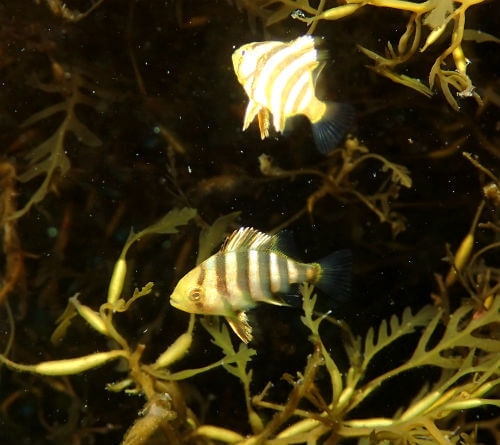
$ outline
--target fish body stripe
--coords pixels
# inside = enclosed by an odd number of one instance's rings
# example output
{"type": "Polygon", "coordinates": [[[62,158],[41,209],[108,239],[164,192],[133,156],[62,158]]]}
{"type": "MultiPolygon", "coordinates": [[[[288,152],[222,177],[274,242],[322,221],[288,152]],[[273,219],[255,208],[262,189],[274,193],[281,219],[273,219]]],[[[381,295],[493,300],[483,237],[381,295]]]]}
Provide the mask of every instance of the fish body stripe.
{"type": "Polygon", "coordinates": [[[202,287],[204,283],[206,271],[205,265],[206,264],[202,263],[199,268],[200,270],[197,280],[197,285],[198,287],[202,287]]]}
{"type": "MultiPolygon", "coordinates": [[[[315,64],[315,51],[309,51],[301,55],[296,55],[293,61],[279,73],[273,83],[271,100],[269,106],[273,113],[275,130],[282,131],[284,125],[286,101],[294,87],[303,75],[306,75],[309,80],[311,77],[311,64],[315,64]]],[[[292,110],[292,114],[298,114],[297,110],[292,110]]]]}
{"type": "Polygon", "coordinates": [[[290,66],[295,66],[295,61],[300,58],[305,51],[311,53],[315,58],[316,52],[313,47],[311,38],[305,38],[290,44],[282,44],[272,49],[267,59],[263,59],[261,70],[256,70],[254,82],[253,95],[255,101],[269,108],[273,113],[279,113],[281,107],[275,107],[272,103],[272,97],[275,89],[281,86],[277,83],[277,79],[282,73],[286,78],[290,72],[295,70],[295,68],[289,70],[290,66]]]}
{"type": "Polygon", "coordinates": [[[273,95],[278,96],[282,95],[285,86],[289,79],[293,78],[298,69],[307,69],[311,66],[315,66],[317,63],[315,59],[316,55],[316,50],[312,47],[308,47],[292,45],[288,48],[294,52],[289,53],[286,58],[282,59],[278,65],[277,65],[266,83],[265,96],[267,100],[266,104],[270,107],[273,103],[273,95]]]}
{"type": "Polygon", "coordinates": [[[233,307],[234,303],[238,301],[238,298],[242,293],[238,283],[238,267],[237,252],[232,251],[222,255],[225,257],[226,275],[226,287],[228,295],[228,299],[233,307]]]}
{"type": "Polygon", "coordinates": [[[289,279],[288,260],[284,255],[278,255],[278,262],[280,281],[280,292],[284,293],[288,292],[289,288],[290,288],[289,283],[290,283],[289,279]]]}
{"type": "Polygon", "coordinates": [[[218,284],[219,284],[217,276],[216,264],[218,255],[214,255],[205,261],[202,265],[205,269],[204,277],[203,281],[201,285],[205,290],[209,289],[211,290],[210,295],[211,299],[225,298],[225,295],[221,293],[218,284]]]}
{"type": "Polygon", "coordinates": [[[256,250],[248,250],[248,275],[250,291],[251,296],[255,300],[261,300],[262,294],[260,284],[260,275],[259,252],[256,250]]]}
{"type": "Polygon", "coordinates": [[[316,107],[321,106],[324,111],[321,113],[320,117],[322,117],[326,108],[326,104],[315,97],[314,90],[311,88],[306,88],[300,102],[296,105],[298,110],[302,110],[301,113],[306,115],[312,122],[316,122],[313,119],[313,113],[311,113],[312,105],[315,105],[316,107]]]}
{"type": "Polygon", "coordinates": [[[273,81],[275,71],[282,61],[286,59],[294,51],[291,46],[282,43],[272,49],[260,59],[255,72],[254,80],[252,86],[252,95],[256,102],[264,105],[267,104],[268,100],[266,93],[269,83],[273,81]]]}
{"type": "Polygon", "coordinates": [[[299,79],[294,84],[286,100],[284,108],[284,115],[287,116],[297,112],[303,111],[299,106],[306,95],[307,89],[313,87],[310,84],[310,73],[306,71],[300,75],[299,79]]]}
{"type": "Polygon", "coordinates": [[[288,258],[287,260],[289,283],[299,283],[303,282],[307,280],[307,268],[310,267],[306,264],[302,264],[294,261],[288,258]]]}
{"type": "Polygon", "coordinates": [[[270,280],[271,292],[274,293],[281,291],[281,279],[279,263],[279,259],[278,255],[274,252],[270,252],[269,257],[270,255],[270,280]]]}
{"type": "Polygon", "coordinates": [[[259,277],[260,293],[266,301],[272,298],[270,278],[270,253],[267,251],[258,251],[259,265],[259,277]]]}
{"type": "Polygon", "coordinates": [[[239,293],[239,297],[247,304],[249,304],[253,301],[251,297],[250,285],[249,272],[249,264],[247,251],[235,251],[236,264],[237,274],[237,286],[236,288],[239,293]]]}
{"type": "Polygon", "coordinates": [[[219,295],[227,296],[226,269],[226,255],[217,254],[215,257],[215,265],[216,287],[219,295]]]}

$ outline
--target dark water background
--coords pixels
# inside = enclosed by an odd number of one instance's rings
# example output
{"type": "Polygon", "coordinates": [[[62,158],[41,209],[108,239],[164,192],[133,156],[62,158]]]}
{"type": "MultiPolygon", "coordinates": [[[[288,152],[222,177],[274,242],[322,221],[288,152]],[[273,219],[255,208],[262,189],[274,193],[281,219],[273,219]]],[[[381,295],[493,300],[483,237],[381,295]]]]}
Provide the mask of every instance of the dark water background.
{"type": "MultiPolygon", "coordinates": [[[[314,148],[309,123],[299,119],[291,136],[273,136],[261,142],[256,122],[243,134],[241,127],[247,99],[232,70],[231,53],[243,43],[267,39],[291,40],[307,31],[304,24],[288,19],[265,30],[259,20],[252,31],[247,14],[224,1],[137,1],[131,18],[129,2],[107,1],[79,23],[70,23],[53,15],[46,6],[26,0],[0,2],[0,140],[3,160],[22,171],[26,164],[22,156],[56,130],[61,114],[35,124],[31,133],[19,125],[34,113],[60,100],[59,96],[29,86],[33,77],[45,82],[52,80],[54,62],[69,71],[84,70],[110,95],[94,108],[78,106],[78,117],[103,141],[100,147],[86,147],[69,135],[65,143],[72,167],[51,194],[16,223],[26,267],[25,286],[9,296],[16,318],[16,335],[11,358],[23,363],[89,354],[110,346],[82,322],[74,323],[61,346],[55,347],[48,340],[69,296],[80,291],[80,300],[95,309],[104,301],[110,274],[131,227],[142,230],[174,207],[194,206],[206,223],[232,211],[241,211],[240,224],[270,232],[304,207],[307,197],[321,186],[317,178],[299,175],[295,180],[263,179],[257,159],[262,152],[272,155],[278,165],[285,169],[319,168],[324,159],[314,148]],[[184,146],[185,154],[175,153],[176,181],[171,181],[168,141],[156,130],[165,127],[184,146]],[[144,87],[140,88],[130,59],[133,52],[144,87]],[[23,134],[29,135],[23,144],[14,145],[23,134]]],[[[331,57],[318,86],[322,97],[353,103],[358,116],[351,132],[374,152],[409,168],[414,183],[410,190],[403,189],[392,207],[407,218],[407,229],[394,239],[388,224],[383,224],[359,201],[342,202],[329,195],[318,202],[312,215],[304,215],[289,226],[303,260],[315,260],[338,248],[351,248],[354,255],[353,296],[348,302],[333,304],[334,313],[359,334],[407,306],[418,308],[429,302],[435,273],[447,273],[445,243],[456,248],[468,231],[481,196],[482,181],[476,169],[460,154],[463,150],[479,155],[482,163],[498,174],[500,116],[498,106],[490,104],[479,117],[473,99],[460,100],[461,112],[453,111],[439,92],[430,99],[375,74],[365,66],[371,62],[356,49],[356,43],[382,53],[385,41],[397,42],[406,25],[407,13],[371,8],[341,21],[320,23],[315,34],[323,36],[331,57]],[[464,138],[459,150],[443,159],[431,159],[428,154],[464,138]],[[489,148],[481,143],[480,136],[491,142],[489,148]]],[[[49,434],[48,429],[67,422],[70,403],[78,404],[79,429],[116,425],[110,432],[84,435],[81,443],[118,443],[143,406],[142,398],[106,392],[103,385],[122,376],[110,365],[70,379],[77,400],[55,390],[55,380],[1,370],[0,404],[17,392],[19,397],[0,418],[0,440],[5,444],[71,443],[78,431],[49,434]]],[[[147,341],[145,361],[152,360],[186,327],[188,316],[168,306],[168,297],[178,279],[195,264],[199,228],[193,223],[171,237],[158,236],[139,243],[129,252],[130,276],[125,292],[153,280],[154,292],[116,320],[130,342],[147,341]],[[147,329],[160,312],[163,318],[158,328],[147,329]]],[[[274,400],[281,400],[288,392],[288,384],[278,380],[284,372],[294,374],[304,367],[306,355],[311,352],[307,329],[300,322],[301,308],[277,308],[265,305],[252,312],[257,355],[252,362],[254,392],[259,392],[269,380],[276,382],[274,400]]],[[[184,383],[189,405],[206,421],[249,434],[240,382],[220,368],[184,383]]],[[[471,62],[469,72],[480,93],[487,88],[499,89],[500,58],[498,44],[466,42],[463,47],[471,62]]],[[[374,399],[359,415],[389,417],[402,402],[395,394],[409,392],[434,374],[426,372],[393,380],[390,393],[374,399]]],[[[193,347],[177,368],[202,366],[221,357],[201,326],[197,326],[193,347]]],[[[494,0],[469,10],[467,26],[496,34],[500,9],[494,0]]],[[[360,189],[370,193],[379,184],[380,164],[369,162],[354,175],[360,189]]],[[[408,65],[408,74],[425,79],[437,53],[433,50],[417,56],[408,65]]],[[[399,364],[411,350],[400,344],[376,362],[381,370],[399,364]]],[[[16,186],[18,207],[27,201],[40,183],[36,180],[16,186]]],[[[338,332],[325,332],[325,342],[339,350],[338,363],[345,364],[338,332]]],[[[333,302],[323,295],[317,309],[331,310],[333,302]]],[[[1,339],[7,340],[8,323],[2,314],[1,339]]],[[[69,4],[84,11],[87,1],[69,4]]]]}

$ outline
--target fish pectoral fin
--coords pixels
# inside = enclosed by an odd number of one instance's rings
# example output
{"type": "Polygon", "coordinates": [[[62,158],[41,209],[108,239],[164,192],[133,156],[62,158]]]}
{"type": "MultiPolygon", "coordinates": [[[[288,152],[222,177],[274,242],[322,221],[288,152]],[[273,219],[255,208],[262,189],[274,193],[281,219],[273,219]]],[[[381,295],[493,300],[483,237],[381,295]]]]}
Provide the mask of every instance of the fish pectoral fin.
{"type": "Polygon", "coordinates": [[[226,317],[226,319],[229,324],[238,337],[245,343],[249,343],[253,338],[252,333],[252,328],[248,322],[247,314],[243,311],[240,311],[232,317],[226,317]]]}
{"type": "Polygon", "coordinates": [[[262,107],[258,104],[252,100],[250,100],[246,109],[243,126],[243,131],[245,131],[249,126],[255,118],[255,117],[259,112],[262,107]]]}
{"type": "Polygon", "coordinates": [[[261,108],[258,113],[258,118],[259,126],[261,137],[261,139],[266,139],[264,138],[269,137],[269,130],[270,124],[269,111],[265,108],[261,108]]]}
{"type": "Polygon", "coordinates": [[[273,297],[271,298],[259,300],[265,303],[274,305],[279,306],[285,306],[290,307],[291,305],[284,301],[281,296],[277,295],[273,295],[273,297]]]}

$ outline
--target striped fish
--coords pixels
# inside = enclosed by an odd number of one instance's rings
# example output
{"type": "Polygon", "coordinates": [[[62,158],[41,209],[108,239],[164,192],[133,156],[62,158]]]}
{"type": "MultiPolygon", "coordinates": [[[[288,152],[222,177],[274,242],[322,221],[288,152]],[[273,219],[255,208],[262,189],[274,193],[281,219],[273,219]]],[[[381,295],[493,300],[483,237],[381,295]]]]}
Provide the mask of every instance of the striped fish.
{"type": "Polygon", "coordinates": [[[351,256],[349,251],[338,251],[316,263],[300,263],[290,258],[278,249],[278,237],[265,234],[251,228],[242,227],[231,234],[226,240],[220,250],[188,273],[179,281],[170,298],[171,305],[188,313],[225,316],[235,333],[246,343],[252,339],[252,330],[246,315],[246,311],[256,306],[258,302],[280,305],[286,305],[279,295],[289,293],[292,284],[306,282],[313,284],[328,292],[349,293],[351,256]]]}
{"type": "Polygon", "coordinates": [[[245,131],[257,115],[262,139],[268,137],[270,124],[269,111],[273,116],[273,124],[276,131],[283,132],[287,118],[300,114],[304,115],[311,121],[316,146],[320,152],[326,154],[336,147],[349,128],[354,114],[351,105],[318,100],[315,94],[315,82],[325,63],[318,60],[318,52],[314,45],[314,37],[307,35],[288,43],[276,41],[256,42],[244,45],[235,51],[232,56],[234,69],[239,82],[244,88],[250,100],[246,110],[243,127],[245,131]]]}

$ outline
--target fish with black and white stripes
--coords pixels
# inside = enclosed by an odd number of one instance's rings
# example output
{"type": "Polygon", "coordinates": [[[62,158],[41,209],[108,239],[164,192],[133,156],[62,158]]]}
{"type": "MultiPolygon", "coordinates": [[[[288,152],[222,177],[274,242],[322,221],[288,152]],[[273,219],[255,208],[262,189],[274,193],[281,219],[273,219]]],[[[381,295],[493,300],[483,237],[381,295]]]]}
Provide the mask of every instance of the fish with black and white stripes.
{"type": "Polygon", "coordinates": [[[247,129],[257,115],[262,139],[268,137],[270,124],[269,112],[272,113],[274,129],[278,132],[284,132],[287,118],[300,114],[305,115],[311,122],[316,146],[320,152],[326,154],[336,147],[351,125],[354,114],[353,107],[348,104],[322,101],[317,98],[315,92],[316,80],[325,64],[315,47],[315,38],[307,34],[288,43],[277,41],[256,42],[243,45],[233,53],[232,58],[234,69],[239,82],[244,88],[250,100],[247,107],[244,119],[243,130],[247,129]]]}
{"type": "Polygon", "coordinates": [[[340,250],[315,263],[303,263],[293,260],[279,250],[279,240],[278,235],[271,236],[249,227],[242,227],[231,234],[226,240],[220,250],[186,274],[178,283],[170,298],[171,305],[188,313],[224,316],[236,334],[247,344],[252,338],[252,329],[248,321],[246,311],[256,306],[258,302],[280,305],[287,305],[280,296],[288,294],[294,283],[308,282],[329,293],[345,294],[349,292],[350,286],[351,252],[347,250],[340,250]]]}

